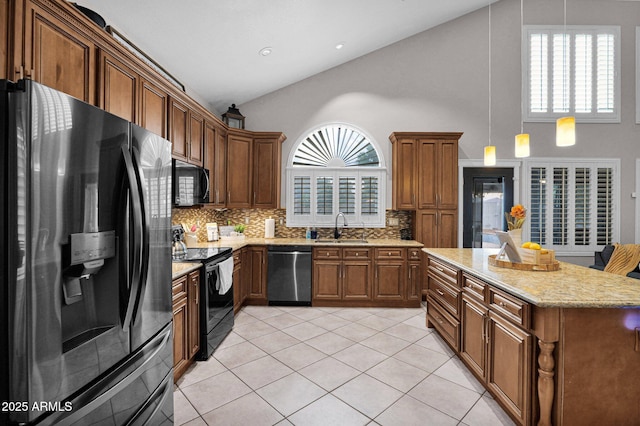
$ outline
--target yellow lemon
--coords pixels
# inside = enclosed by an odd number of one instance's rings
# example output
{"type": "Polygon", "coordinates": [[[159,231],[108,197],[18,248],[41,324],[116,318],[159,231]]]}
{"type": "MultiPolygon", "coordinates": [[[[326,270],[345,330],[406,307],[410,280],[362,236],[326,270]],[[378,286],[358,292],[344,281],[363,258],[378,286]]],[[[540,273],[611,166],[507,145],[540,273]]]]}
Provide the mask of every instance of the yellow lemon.
{"type": "Polygon", "coordinates": [[[536,243],[531,243],[529,247],[530,249],[537,250],[541,250],[541,248],[540,244],[536,243]]]}
{"type": "Polygon", "coordinates": [[[531,242],[526,242],[522,244],[521,247],[522,248],[530,248],[531,242]]]}

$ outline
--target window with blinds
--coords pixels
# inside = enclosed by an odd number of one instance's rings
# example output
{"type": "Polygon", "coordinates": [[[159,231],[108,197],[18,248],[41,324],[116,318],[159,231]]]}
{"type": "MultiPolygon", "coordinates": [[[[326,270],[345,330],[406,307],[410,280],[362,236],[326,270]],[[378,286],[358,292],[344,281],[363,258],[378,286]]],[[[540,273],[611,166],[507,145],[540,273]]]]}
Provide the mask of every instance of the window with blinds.
{"type": "Polygon", "coordinates": [[[535,160],[527,162],[528,194],[528,219],[530,240],[564,254],[592,253],[603,246],[619,240],[619,193],[619,160],[551,159],[541,163],[535,160]]]}
{"type": "Polygon", "coordinates": [[[335,217],[339,211],[344,213],[348,223],[373,227],[385,227],[385,213],[384,209],[385,195],[384,187],[386,173],[382,160],[374,143],[361,131],[345,124],[333,124],[320,127],[310,132],[299,141],[291,156],[287,174],[287,225],[292,226],[310,226],[325,227],[334,226],[335,217]]]}
{"type": "Polygon", "coordinates": [[[551,121],[568,114],[575,115],[576,120],[583,122],[620,122],[620,26],[525,26],[522,49],[526,65],[522,68],[523,76],[523,95],[527,101],[527,107],[523,112],[525,121],[551,121]]]}

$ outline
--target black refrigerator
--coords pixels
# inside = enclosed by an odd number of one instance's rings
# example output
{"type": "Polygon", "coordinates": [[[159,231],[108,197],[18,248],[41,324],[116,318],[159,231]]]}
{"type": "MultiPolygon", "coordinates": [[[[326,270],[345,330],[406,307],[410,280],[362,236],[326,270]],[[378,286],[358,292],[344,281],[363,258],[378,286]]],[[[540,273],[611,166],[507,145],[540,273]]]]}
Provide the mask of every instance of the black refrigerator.
{"type": "Polygon", "coordinates": [[[171,287],[171,142],[111,114],[28,79],[16,82],[0,81],[0,146],[1,166],[0,253],[1,259],[0,322],[0,424],[110,424],[141,424],[160,425],[173,423],[173,361],[171,287]]]}

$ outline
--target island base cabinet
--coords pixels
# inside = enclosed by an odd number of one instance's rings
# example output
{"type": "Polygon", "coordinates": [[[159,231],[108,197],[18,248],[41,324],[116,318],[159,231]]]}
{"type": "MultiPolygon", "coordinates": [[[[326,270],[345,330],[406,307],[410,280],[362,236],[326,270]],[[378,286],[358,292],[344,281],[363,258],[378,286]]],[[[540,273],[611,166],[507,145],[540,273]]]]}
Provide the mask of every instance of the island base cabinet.
{"type": "Polygon", "coordinates": [[[426,319],[427,327],[430,328],[435,328],[439,333],[455,351],[459,351],[460,333],[460,322],[448,313],[433,299],[429,295],[427,298],[427,306],[428,306],[426,319]]]}
{"type": "Polygon", "coordinates": [[[621,309],[562,309],[560,317],[561,329],[559,342],[555,345],[556,360],[554,376],[556,382],[552,423],[566,425],[636,425],[640,423],[640,307],[621,309]],[[557,378],[561,378],[561,387],[557,378]]]}
{"type": "Polygon", "coordinates": [[[518,419],[520,423],[527,424],[530,418],[532,372],[532,335],[512,324],[493,312],[489,312],[488,321],[488,360],[486,382],[488,388],[514,418],[518,419]]]}

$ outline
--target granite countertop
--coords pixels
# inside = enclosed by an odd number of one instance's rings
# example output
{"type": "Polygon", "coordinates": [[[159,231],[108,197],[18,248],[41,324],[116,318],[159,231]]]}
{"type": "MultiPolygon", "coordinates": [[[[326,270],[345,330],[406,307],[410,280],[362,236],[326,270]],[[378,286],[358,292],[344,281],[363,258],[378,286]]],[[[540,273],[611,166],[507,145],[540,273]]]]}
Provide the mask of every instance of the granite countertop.
{"type": "Polygon", "coordinates": [[[498,253],[497,249],[448,249],[424,248],[423,251],[462,269],[483,280],[524,300],[541,307],[580,308],[612,308],[640,306],[640,280],[597,270],[560,261],[560,270],[551,272],[525,271],[504,268],[488,265],[488,255],[498,253]]]}
{"type": "Polygon", "coordinates": [[[203,265],[199,262],[172,262],[172,280],[175,280],[181,276],[198,269],[203,265]]]}
{"type": "MultiPolygon", "coordinates": [[[[200,242],[195,246],[189,247],[230,247],[235,251],[246,246],[265,245],[307,245],[312,247],[331,246],[339,247],[356,246],[379,247],[387,247],[392,246],[396,247],[417,248],[422,248],[423,244],[413,240],[385,239],[367,239],[365,243],[355,240],[343,240],[339,243],[329,242],[317,242],[313,240],[302,238],[274,238],[270,239],[262,238],[253,238],[233,239],[223,239],[216,242],[200,242]]],[[[172,280],[199,268],[202,264],[198,262],[191,263],[184,262],[172,262],[172,280]]]]}
{"type": "Polygon", "coordinates": [[[383,247],[396,246],[394,247],[420,248],[424,245],[414,240],[386,239],[367,239],[365,244],[358,240],[349,239],[347,240],[342,240],[338,243],[300,238],[274,238],[268,239],[264,238],[224,239],[215,242],[199,242],[196,247],[230,247],[235,250],[251,245],[308,245],[313,247],[326,246],[333,246],[337,247],[352,246],[383,247]]]}

